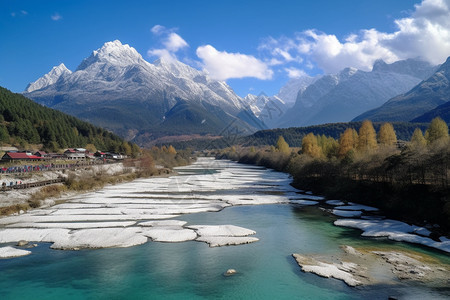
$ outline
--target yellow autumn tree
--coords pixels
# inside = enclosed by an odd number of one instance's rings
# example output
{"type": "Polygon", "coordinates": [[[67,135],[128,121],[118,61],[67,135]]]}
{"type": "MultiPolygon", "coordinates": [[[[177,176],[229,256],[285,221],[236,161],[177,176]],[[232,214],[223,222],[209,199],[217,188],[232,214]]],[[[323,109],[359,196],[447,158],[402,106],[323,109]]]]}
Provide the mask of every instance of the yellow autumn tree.
{"type": "Polygon", "coordinates": [[[422,147],[420,146],[425,146],[427,142],[423,135],[422,130],[418,128],[416,128],[411,138],[411,141],[410,141],[413,146],[417,146],[422,147]]]}
{"type": "Polygon", "coordinates": [[[358,146],[358,142],[359,136],[357,131],[353,128],[350,130],[352,131],[353,141],[353,147],[355,150],[358,146]]]}
{"type": "Polygon", "coordinates": [[[392,146],[396,145],[397,141],[397,139],[395,131],[391,123],[384,123],[380,128],[379,132],[378,133],[378,141],[381,145],[388,146],[392,146]]]}
{"type": "Polygon", "coordinates": [[[351,150],[355,148],[357,142],[357,138],[358,136],[355,130],[351,128],[347,128],[344,132],[340,137],[339,142],[339,148],[338,153],[339,157],[343,157],[351,150]],[[356,142],[355,139],[355,132],[356,134],[356,142]]]}
{"type": "Polygon", "coordinates": [[[175,149],[172,145],[169,145],[168,150],[167,150],[169,154],[174,154],[175,155],[177,153],[175,149]]]}
{"type": "Polygon", "coordinates": [[[323,156],[322,149],[319,147],[317,138],[316,137],[313,133],[308,133],[302,140],[302,153],[310,156],[316,158],[322,157],[323,156]]]}
{"type": "Polygon", "coordinates": [[[283,137],[284,136],[279,136],[279,137],[276,144],[276,149],[280,152],[284,153],[289,154],[290,152],[289,144],[287,143],[283,137]]]}
{"type": "Polygon", "coordinates": [[[378,148],[377,147],[376,133],[372,123],[370,120],[364,120],[359,130],[358,144],[357,149],[360,151],[366,151],[374,149],[378,148]]]}
{"type": "Polygon", "coordinates": [[[442,138],[448,138],[449,134],[448,133],[448,127],[446,123],[441,118],[437,117],[431,121],[431,122],[425,134],[425,138],[428,144],[430,144],[437,140],[441,139],[442,138]]]}

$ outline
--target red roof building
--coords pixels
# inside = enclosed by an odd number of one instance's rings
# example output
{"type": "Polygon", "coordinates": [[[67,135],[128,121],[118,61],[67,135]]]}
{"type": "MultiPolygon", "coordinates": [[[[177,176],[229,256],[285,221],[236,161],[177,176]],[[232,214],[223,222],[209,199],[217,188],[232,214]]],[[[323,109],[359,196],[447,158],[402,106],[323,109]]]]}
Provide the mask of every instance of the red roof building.
{"type": "Polygon", "coordinates": [[[35,155],[31,155],[24,152],[7,152],[2,158],[2,160],[6,161],[23,160],[41,160],[42,158],[35,155]]]}

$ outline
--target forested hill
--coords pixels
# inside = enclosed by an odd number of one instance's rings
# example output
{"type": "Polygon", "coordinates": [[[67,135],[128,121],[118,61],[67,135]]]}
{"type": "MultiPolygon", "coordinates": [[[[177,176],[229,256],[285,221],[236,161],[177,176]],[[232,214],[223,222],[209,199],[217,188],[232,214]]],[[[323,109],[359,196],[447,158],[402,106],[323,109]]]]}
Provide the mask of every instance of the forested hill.
{"type": "MultiPolygon", "coordinates": [[[[323,135],[339,139],[340,135],[348,128],[352,128],[358,130],[361,126],[362,122],[349,122],[345,123],[334,123],[310,126],[306,127],[295,127],[283,129],[272,129],[259,131],[250,136],[246,137],[246,139],[242,141],[244,146],[259,145],[274,145],[276,142],[279,136],[283,136],[290,146],[300,147],[303,137],[309,133],[313,133],[316,135],[323,135]]],[[[429,124],[425,123],[391,122],[394,128],[398,139],[401,140],[410,140],[413,133],[416,128],[420,128],[424,132],[429,124]]],[[[378,131],[383,122],[374,122],[373,125],[376,131],[378,131]]]]}
{"type": "Polygon", "coordinates": [[[20,94],[14,93],[0,86],[0,144],[13,144],[25,148],[30,144],[42,144],[44,148],[49,151],[57,151],[58,149],[70,147],[84,147],[88,144],[93,144],[98,150],[120,152],[130,154],[140,149],[135,145],[127,142],[115,135],[105,130],[58,111],[48,108],[36,103],[20,94]]]}

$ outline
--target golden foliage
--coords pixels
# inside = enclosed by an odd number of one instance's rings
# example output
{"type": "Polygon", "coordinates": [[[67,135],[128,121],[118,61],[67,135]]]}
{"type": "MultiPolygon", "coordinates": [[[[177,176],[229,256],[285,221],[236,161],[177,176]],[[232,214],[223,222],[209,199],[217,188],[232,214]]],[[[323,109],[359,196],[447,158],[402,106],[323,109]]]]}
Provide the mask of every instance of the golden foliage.
{"type": "Polygon", "coordinates": [[[397,144],[397,139],[395,131],[391,123],[384,123],[380,128],[378,135],[378,140],[381,145],[389,146],[393,146],[397,144]]]}
{"type": "Polygon", "coordinates": [[[286,153],[290,153],[290,150],[289,145],[285,140],[283,137],[284,136],[279,136],[279,137],[276,144],[276,148],[279,152],[286,153]]]}
{"type": "Polygon", "coordinates": [[[318,158],[323,156],[322,149],[319,147],[317,138],[316,137],[313,133],[309,133],[303,138],[302,143],[302,151],[303,153],[315,158],[318,158]]]}
{"type": "Polygon", "coordinates": [[[441,118],[437,117],[431,121],[430,125],[425,134],[425,140],[426,138],[428,144],[430,144],[442,138],[448,138],[448,126],[441,118]]]}
{"type": "Polygon", "coordinates": [[[377,147],[376,133],[372,123],[370,120],[365,120],[362,124],[359,130],[358,144],[357,149],[360,151],[366,151],[374,149],[378,148],[377,147]]]}

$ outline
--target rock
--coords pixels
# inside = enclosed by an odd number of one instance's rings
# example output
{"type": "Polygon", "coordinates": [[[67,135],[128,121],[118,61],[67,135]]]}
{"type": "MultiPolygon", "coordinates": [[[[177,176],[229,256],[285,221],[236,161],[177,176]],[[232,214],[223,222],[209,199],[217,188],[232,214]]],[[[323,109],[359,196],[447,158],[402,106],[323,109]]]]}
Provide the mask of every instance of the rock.
{"type": "Polygon", "coordinates": [[[238,272],[234,269],[229,269],[223,274],[226,276],[230,276],[235,274],[238,272]]]}
{"type": "Polygon", "coordinates": [[[21,241],[18,241],[17,246],[22,247],[28,245],[28,241],[23,240],[19,240],[21,241]]]}

